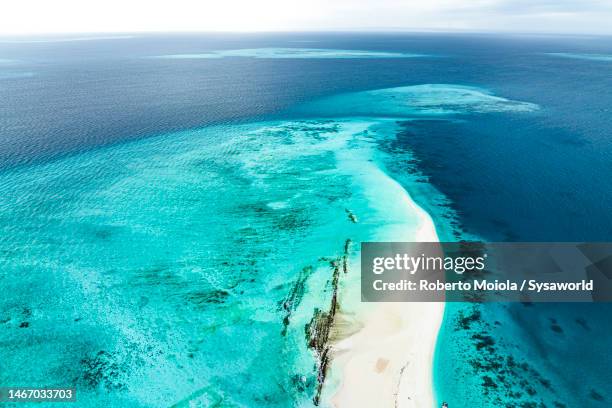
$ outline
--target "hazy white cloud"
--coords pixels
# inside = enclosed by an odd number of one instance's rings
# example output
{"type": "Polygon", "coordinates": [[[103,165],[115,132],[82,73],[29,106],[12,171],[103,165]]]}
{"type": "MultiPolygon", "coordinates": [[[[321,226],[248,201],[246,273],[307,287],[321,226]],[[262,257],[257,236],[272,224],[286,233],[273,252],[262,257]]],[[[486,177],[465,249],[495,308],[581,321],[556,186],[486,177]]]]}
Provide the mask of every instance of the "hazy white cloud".
{"type": "Polygon", "coordinates": [[[270,31],[303,30],[399,29],[471,30],[596,33],[612,33],[612,9],[610,0],[257,0],[168,0],[4,0],[0,6],[0,34],[84,32],[194,31],[270,31]]]}

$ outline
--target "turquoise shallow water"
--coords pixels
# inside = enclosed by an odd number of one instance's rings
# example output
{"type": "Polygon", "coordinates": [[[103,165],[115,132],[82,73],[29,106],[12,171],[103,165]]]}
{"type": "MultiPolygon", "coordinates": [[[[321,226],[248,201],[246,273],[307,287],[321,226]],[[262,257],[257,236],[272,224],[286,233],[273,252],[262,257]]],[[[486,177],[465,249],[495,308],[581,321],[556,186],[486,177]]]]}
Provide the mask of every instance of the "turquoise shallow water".
{"type": "Polygon", "coordinates": [[[28,367],[18,372],[3,370],[1,380],[35,385],[77,383],[82,405],[159,406],[193,400],[205,406],[221,401],[229,406],[285,406],[311,402],[315,384],[315,359],[306,346],[304,328],[316,307],[325,308],[329,302],[330,260],[342,254],[347,238],[359,241],[374,238],[373,232],[395,222],[392,214],[378,215],[369,209],[367,194],[352,173],[355,162],[375,159],[370,147],[393,127],[382,122],[312,120],[207,128],[93,151],[40,166],[7,172],[0,178],[2,222],[3,280],[7,295],[2,298],[3,321],[10,329],[3,332],[2,359],[6,367],[28,367]],[[300,286],[289,316],[282,304],[298,282],[300,286]],[[357,225],[349,220],[348,211],[363,219],[357,225]],[[27,363],[34,354],[39,363],[27,363]],[[285,334],[283,319],[290,320],[285,334]]]}
{"type": "MultiPolygon", "coordinates": [[[[444,213],[444,198],[429,188],[417,171],[407,172],[405,165],[413,160],[409,151],[395,144],[399,120],[425,116],[443,118],[464,113],[524,114],[535,110],[537,106],[496,97],[481,89],[448,85],[427,85],[341,95],[299,107],[290,114],[307,118],[201,128],[92,150],[42,164],[14,168],[0,174],[0,242],[3,297],[1,303],[3,330],[0,336],[0,384],[77,385],[80,406],[228,406],[261,407],[311,406],[316,387],[316,361],[306,342],[305,327],[316,308],[327,308],[331,299],[331,261],[341,257],[350,238],[350,254],[354,259],[359,242],[388,236],[385,231],[409,227],[419,221],[386,189],[388,177],[394,178],[409,191],[427,201],[441,231],[445,230],[449,215],[444,213]]],[[[330,383],[325,395],[332,393],[334,381],[330,383]]],[[[356,273],[346,282],[356,282],[356,273]]]]}
{"type": "Polygon", "coordinates": [[[459,115],[493,113],[514,113],[538,111],[539,107],[535,104],[511,100],[495,95],[482,88],[452,84],[424,84],[418,85],[373,90],[335,95],[301,105],[295,108],[295,112],[316,112],[320,115],[331,116],[373,116],[399,118],[405,119],[426,117],[437,118],[448,118],[454,115],[459,115]]]}

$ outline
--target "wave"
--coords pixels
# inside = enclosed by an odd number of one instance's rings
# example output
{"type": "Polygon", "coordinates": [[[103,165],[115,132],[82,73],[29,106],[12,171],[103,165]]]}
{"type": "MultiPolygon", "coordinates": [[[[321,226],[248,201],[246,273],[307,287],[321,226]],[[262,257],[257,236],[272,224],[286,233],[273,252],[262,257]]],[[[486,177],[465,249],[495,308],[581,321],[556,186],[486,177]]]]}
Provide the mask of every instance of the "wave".
{"type": "Polygon", "coordinates": [[[175,54],[154,56],[148,58],[169,59],[174,59],[178,60],[187,59],[217,59],[231,57],[244,57],[262,59],[306,59],[310,58],[319,59],[339,59],[404,58],[413,58],[427,56],[423,54],[419,54],[395,52],[351,50],[329,49],[298,48],[256,48],[252,49],[244,49],[212,51],[203,53],[175,54]]]}
{"type": "Polygon", "coordinates": [[[578,59],[594,61],[612,62],[612,55],[608,54],[591,54],[585,53],[587,54],[575,53],[546,53],[546,55],[557,57],[565,58],[578,59]]]}

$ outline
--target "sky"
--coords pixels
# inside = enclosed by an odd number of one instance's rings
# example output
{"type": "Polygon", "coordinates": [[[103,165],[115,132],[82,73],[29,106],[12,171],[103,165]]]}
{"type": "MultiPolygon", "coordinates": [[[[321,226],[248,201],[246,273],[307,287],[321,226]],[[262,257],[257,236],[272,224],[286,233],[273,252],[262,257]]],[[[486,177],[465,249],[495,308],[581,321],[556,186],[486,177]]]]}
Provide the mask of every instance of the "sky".
{"type": "Polygon", "coordinates": [[[81,33],[208,31],[323,31],[328,30],[487,31],[502,32],[612,34],[612,0],[162,0],[3,0],[0,9],[0,35],[81,33]]]}

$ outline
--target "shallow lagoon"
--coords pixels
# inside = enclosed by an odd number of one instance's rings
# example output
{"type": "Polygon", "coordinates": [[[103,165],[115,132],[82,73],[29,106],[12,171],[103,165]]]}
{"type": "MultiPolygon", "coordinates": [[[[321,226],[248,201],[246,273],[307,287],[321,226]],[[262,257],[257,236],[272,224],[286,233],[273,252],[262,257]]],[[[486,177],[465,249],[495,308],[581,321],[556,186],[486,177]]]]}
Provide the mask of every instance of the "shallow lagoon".
{"type": "MultiPolygon", "coordinates": [[[[401,190],[386,190],[384,178],[394,174],[394,165],[410,159],[410,151],[391,148],[399,129],[395,121],[378,117],[346,119],[339,110],[335,119],[316,119],[317,112],[329,116],[329,100],[300,107],[300,112],[315,119],[219,126],[159,136],[135,142],[97,149],[45,164],[6,171],[0,178],[2,225],[3,272],[21,278],[6,283],[4,342],[13,339],[2,351],[2,360],[10,367],[30,367],[19,372],[4,371],[2,381],[36,384],[42,378],[58,383],[77,383],[82,406],[111,405],[157,405],[193,401],[206,405],[218,402],[250,406],[282,406],[311,403],[316,387],[316,360],[307,346],[304,329],[316,308],[325,309],[330,299],[331,260],[341,257],[348,239],[352,243],[350,256],[355,259],[360,241],[393,239],[392,230],[408,234],[411,222],[417,225],[419,215],[407,213],[391,195],[401,190]],[[31,355],[40,356],[40,364],[31,367],[26,363],[31,355]]],[[[435,85],[338,96],[355,102],[349,106],[376,106],[373,116],[445,115],[463,110],[524,112],[531,105],[500,98],[474,88],[435,85]],[[386,103],[370,104],[369,98],[391,100],[386,103]]],[[[418,195],[421,174],[400,172],[397,180],[418,195]]],[[[358,274],[353,270],[345,284],[358,285],[358,274]]],[[[430,189],[426,199],[444,201],[430,189]]],[[[325,393],[331,394],[337,377],[331,379],[325,393]]],[[[357,298],[340,300],[347,305],[359,302],[357,298]]]]}

